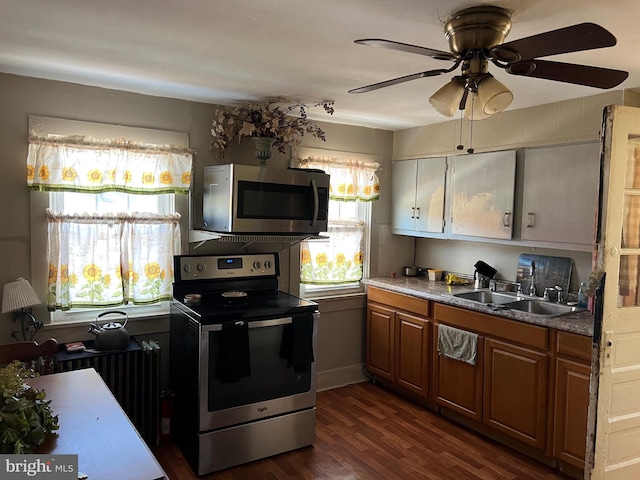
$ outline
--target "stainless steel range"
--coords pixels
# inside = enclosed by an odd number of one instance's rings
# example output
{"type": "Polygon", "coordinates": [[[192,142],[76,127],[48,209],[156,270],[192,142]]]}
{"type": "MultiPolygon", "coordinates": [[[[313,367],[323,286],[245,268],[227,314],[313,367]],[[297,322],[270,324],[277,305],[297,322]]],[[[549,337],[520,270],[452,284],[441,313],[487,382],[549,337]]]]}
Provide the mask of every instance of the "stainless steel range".
{"type": "Polygon", "coordinates": [[[172,424],[172,436],[197,475],[204,474],[313,444],[315,440],[316,367],[318,304],[278,291],[279,261],[277,253],[242,255],[195,255],[175,256],[175,277],[171,316],[170,362],[171,387],[175,394],[172,424]]]}

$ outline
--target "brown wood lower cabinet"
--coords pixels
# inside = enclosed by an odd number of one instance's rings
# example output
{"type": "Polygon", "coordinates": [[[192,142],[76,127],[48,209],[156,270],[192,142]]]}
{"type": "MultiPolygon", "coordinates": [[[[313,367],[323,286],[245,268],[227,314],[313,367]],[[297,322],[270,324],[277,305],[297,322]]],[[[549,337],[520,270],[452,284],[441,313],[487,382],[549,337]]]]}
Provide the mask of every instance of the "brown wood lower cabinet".
{"type": "Polygon", "coordinates": [[[591,338],[426,300],[370,287],[367,314],[367,370],[398,387],[400,392],[409,392],[427,400],[430,407],[439,406],[450,413],[451,417],[520,450],[558,464],[560,468],[577,469],[571,475],[579,476],[584,467],[589,397],[591,338]],[[477,362],[473,365],[438,355],[437,339],[440,323],[478,334],[477,362]]]}
{"type": "Polygon", "coordinates": [[[441,357],[434,358],[434,398],[438,404],[475,420],[497,432],[508,436],[526,445],[544,452],[547,446],[547,431],[549,360],[549,328],[523,323],[487,314],[435,303],[433,316],[437,328],[440,323],[478,334],[478,362],[475,367],[441,357]]]}
{"type": "Polygon", "coordinates": [[[479,335],[476,366],[461,361],[450,359],[438,354],[437,345],[438,325],[434,325],[433,387],[435,402],[440,405],[479,422],[482,422],[483,378],[483,337],[479,335]]]}
{"type": "Polygon", "coordinates": [[[366,369],[380,379],[392,382],[405,390],[425,399],[429,396],[429,377],[431,356],[430,347],[430,322],[428,317],[429,301],[369,287],[367,311],[367,344],[366,369]]]}
{"type": "Polygon", "coordinates": [[[394,360],[395,346],[395,310],[375,304],[369,303],[367,309],[367,332],[366,367],[369,372],[387,380],[393,381],[395,364],[394,360]]]}
{"type": "Polygon", "coordinates": [[[589,399],[591,344],[590,338],[565,332],[558,332],[557,339],[557,351],[555,379],[554,434],[553,449],[553,456],[559,460],[584,470],[587,433],[587,423],[589,399]]]}
{"type": "Polygon", "coordinates": [[[403,387],[423,397],[428,397],[428,380],[429,352],[429,322],[425,319],[402,312],[396,312],[396,383],[403,387]]]}
{"type": "MultiPolygon", "coordinates": [[[[434,357],[433,390],[436,403],[466,417],[470,418],[536,449],[544,450],[546,445],[548,362],[548,353],[478,335],[477,364],[473,365],[439,356],[436,350],[437,340],[434,340],[434,357]]],[[[438,323],[434,329],[434,338],[437,338],[438,323]]]]}
{"type": "Polygon", "coordinates": [[[485,424],[526,444],[542,450],[546,447],[548,361],[547,353],[491,339],[485,339],[485,354],[483,420],[485,424]]]}

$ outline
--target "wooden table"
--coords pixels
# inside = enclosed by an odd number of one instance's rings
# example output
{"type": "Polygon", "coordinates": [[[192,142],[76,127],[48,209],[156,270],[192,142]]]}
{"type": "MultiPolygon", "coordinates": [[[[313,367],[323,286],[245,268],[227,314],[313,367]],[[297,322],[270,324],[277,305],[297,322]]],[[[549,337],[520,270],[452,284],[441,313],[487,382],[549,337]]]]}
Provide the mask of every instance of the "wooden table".
{"type": "Polygon", "coordinates": [[[88,474],[88,480],[152,480],[168,478],[155,458],[102,379],[94,369],[84,369],[42,376],[28,380],[29,385],[46,392],[46,399],[51,401],[52,412],[59,415],[59,431],[37,449],[36,453],[78,454],[78,471],[88,474]]]}

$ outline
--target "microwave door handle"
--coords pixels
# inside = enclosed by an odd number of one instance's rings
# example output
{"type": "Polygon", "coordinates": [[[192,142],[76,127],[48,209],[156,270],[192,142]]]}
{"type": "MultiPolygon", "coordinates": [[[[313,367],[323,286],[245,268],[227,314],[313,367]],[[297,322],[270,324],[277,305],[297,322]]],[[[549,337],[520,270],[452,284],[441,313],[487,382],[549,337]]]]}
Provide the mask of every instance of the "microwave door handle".
{"type": "Polygon", "coordinates": [[[311,181],[312,192],[313,190],[314,204],[313,217],[312,219],[311,226],[315,226],[317,223],[319,212],[319,201],[318,190],[316,182],[313,178],[311,181]]]}

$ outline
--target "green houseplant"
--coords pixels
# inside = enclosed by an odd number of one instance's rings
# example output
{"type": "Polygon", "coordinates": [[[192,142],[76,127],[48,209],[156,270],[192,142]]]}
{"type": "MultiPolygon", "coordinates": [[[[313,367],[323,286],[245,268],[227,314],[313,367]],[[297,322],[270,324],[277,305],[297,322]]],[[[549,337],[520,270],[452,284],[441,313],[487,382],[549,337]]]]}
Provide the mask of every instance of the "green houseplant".
{"type": "Polygon", "coordinates": [[[264,102],[262,103],[247,103],[237,106],[220,108],[215,111],[211,132],[213,139],[211,147],[223,152],[236,138],[239,142],[244,138],[273,138],[272,146],[278,149],[279,153],[285,153],[287,147],[295,143],[305,134],[309,134],[324,141],[326,140],[325,132],[314,122],[308,119],[308,108],[322,107],[327,114],[334,114],[333,102],[320,102],[310,106],[300,102],[285,108],[274,102],[264,102]]]}
{"type": "Polygon", "coordinates": [[[33,388],[25,382],[25,378],[31,378],[37,376],[33,370],[24,368],[17,360],[0,369],[0,454],[25,454],[32,453],[35,447],[43,443],[46,435],[58,429],[58,415],[53,415],[50,405],[51,400],[45,400],[46,393],[33,388]]]}

